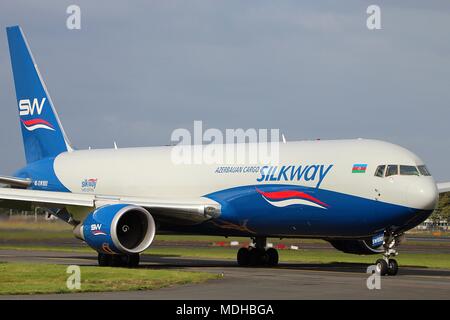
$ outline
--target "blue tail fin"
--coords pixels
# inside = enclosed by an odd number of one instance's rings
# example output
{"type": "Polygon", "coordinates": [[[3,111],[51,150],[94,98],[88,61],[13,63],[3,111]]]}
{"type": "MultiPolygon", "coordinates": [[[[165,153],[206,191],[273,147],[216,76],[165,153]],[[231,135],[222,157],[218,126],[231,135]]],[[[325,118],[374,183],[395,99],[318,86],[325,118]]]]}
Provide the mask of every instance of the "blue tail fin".
{"type": "Polygon", "coordinates": [[[31,163],[45,158],[54,157],[63,152],[72,150],[69,143],[47,90],[22,31],[19,26],[14,26],[6,28],[17,100],[26,158],[27,163],[31,163]]]}

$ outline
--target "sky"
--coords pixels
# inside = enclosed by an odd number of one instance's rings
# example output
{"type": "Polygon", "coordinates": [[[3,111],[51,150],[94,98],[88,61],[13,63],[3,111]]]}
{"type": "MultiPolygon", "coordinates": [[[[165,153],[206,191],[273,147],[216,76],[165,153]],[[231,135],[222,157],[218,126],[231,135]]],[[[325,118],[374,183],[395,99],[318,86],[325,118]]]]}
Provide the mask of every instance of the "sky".
{"type": "Polygon", "coordinates": [[[0,145],[2,151],[0,174],[10,174],[25,164],[6,36],[4,27],[17,24],[22,27],[68,136],[76,148],[110,148],[116,140],[119,147],[169,145],[172,131],[177,128],[192,129],[194,120],[202,120],[205,128],[279,128],[289,140],[359,138],[381,139],[406,147],[420,156],[438,181],[450,181],[450,138],[448,126],[450,114],[450,2],[446,1],[319,1],[214,0],[208,1],[189,0],[125,1],[43,1],[2,0],[0,6],[0,106],[1,110],[0,145]],[[66,28],[67,6],[77,4],[81,10],[81,30],[70,30],[66,28]],[[366,7],[376,3],[381,9],[381,30],[368,30],[366,7]]]}

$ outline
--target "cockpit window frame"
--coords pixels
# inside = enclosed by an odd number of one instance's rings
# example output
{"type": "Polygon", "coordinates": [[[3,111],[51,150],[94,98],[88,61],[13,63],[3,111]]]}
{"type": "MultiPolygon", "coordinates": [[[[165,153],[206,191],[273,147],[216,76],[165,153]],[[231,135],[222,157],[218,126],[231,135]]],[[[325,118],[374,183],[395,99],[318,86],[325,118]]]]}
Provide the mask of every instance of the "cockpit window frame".
{"type": "Polygon", "coordinates": [[[417,166],[413,165],[399,165],[399,175],[404,176],[420,176],[420,173],[417,166]],[[415,171],[415,172],[411,174],[411,173],[404,170],[409,168],[409,169],[413,168],[415,171]],[[402,170],[403,168],[403,172],[402,170]]]}
{"type": "Polygon", "coordinates": [[[386,168],[388,166],[384,165],[378,165],[374,175],[377,177],[383,178],[385,176],[386,168]]]}
{"type": "Polygon", "coordinates": [[[429,170],[428,169],[425,164],[421,164],[423,165],[417,165],[417,168],[420,174],[420,175],[425,176],[431,176],[431,174],[429,170]]]}
{"type": "Polygon", "coordinates": [[[377,167],[374,173],[374,177],[390,177],[398,175],[401,176],[432,176],[425,164],[420,165],[388,164],[381,164],[377,166],[377,167]],[[389,170],[393,167],[397,168],[393,172],[389,174],[389,170]],[[409,169],[409,171],[407,170],[404,169],[409,169]]]}
{"type": "Polygon", "coordinates": [[[385,177],[389,177],[399,175],[399,165],[394,164],[391,164],[387,165],[385,173],[385,177]],[[388,174],[390,167],[395,167],[396,169],[395,173],[391,174],[388,175],[388,174]]]}

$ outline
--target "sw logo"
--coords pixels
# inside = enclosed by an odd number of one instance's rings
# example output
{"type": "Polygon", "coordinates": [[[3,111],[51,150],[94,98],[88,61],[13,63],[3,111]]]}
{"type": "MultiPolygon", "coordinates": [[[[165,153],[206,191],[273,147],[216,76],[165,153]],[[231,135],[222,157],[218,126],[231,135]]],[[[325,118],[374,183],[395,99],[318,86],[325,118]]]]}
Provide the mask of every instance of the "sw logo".
{"type": "Polygon", "coordinates": [[[92,224],[91,227],[91,233],[95,236],[101,235],[105,235],[107,234],[101,231],[102,224],[92,224]]]}
{"type": "MultiPolygon", "coordinates": [[[[37,98],[34,98],[32,102],[28,99],[23,99],[19,100],[19,112],[20,116],[34,116],[36,112],[38,116],[41,115],[46,100],[45,96],[40,102],[37,98]]],[[[53,131],[55,130],[52,125],[48,122],[39,118],[27,120],[20,119],[26,129],[29,131],[33,131],[37,129],[44,129],[53,131]]]]}

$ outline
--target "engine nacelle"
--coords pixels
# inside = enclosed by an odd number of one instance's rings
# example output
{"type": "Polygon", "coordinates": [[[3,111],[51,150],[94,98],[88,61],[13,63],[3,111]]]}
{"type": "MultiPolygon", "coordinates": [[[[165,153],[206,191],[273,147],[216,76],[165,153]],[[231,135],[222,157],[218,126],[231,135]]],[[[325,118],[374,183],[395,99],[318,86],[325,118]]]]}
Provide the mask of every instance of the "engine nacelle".
{"type": "Polygon", "coordinates": [[[379,254],[384,252],[383,244],[372,245],[372,239],[367,239],[363,240],[328,240],[332,246],[336,249],[345,253],[355,254],[362,255],[379,254]]]}
{"type": "Polygon", "coordinates": [[[132,254],[139,253],[148,248],[154,239],[155,231],[155,223],[153,218],[147,210],[138,206],[123,204],[114,204],[112,205],[106,205],[97,209],[88,215],[84,221],[74,230],[75,236],[84,240],[87,244],[98,252],[110,254],[132,254]]]}

